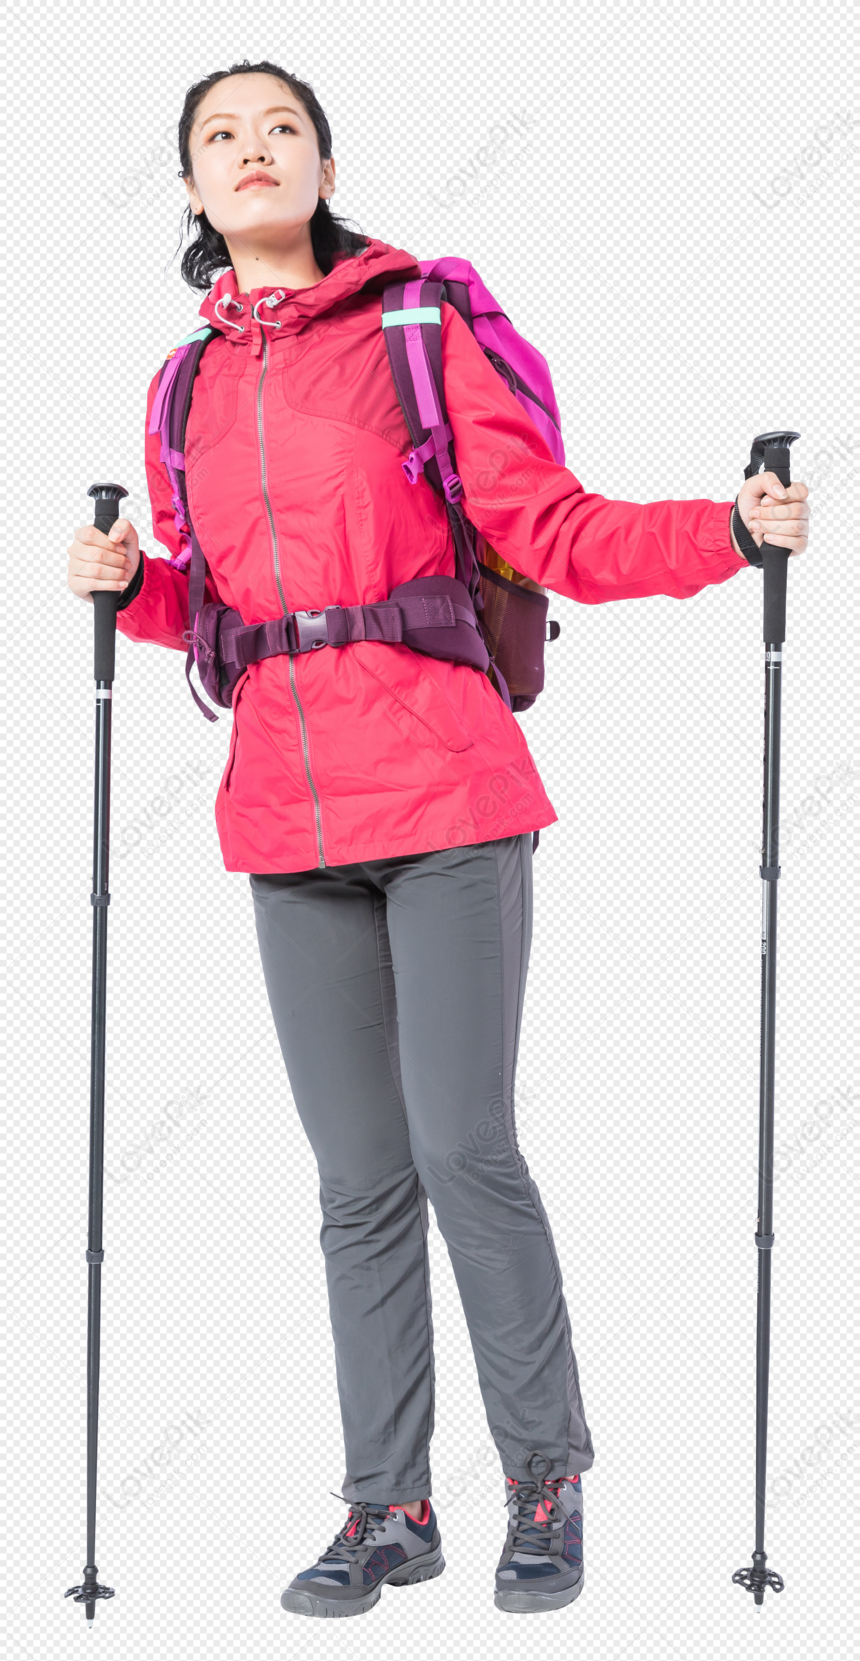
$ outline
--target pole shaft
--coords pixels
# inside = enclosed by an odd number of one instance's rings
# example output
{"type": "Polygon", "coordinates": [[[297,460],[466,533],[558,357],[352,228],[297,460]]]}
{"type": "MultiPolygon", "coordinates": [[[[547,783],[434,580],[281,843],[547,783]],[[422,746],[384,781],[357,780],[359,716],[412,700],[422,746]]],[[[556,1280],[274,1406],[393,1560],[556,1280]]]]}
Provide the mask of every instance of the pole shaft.
{"type": "MultiPolygon", "coordinates": [[[[756,1377],[756,1508],[755,1551],[764,1555],[771,1308],[771,1279],[773,1212],[775,1036],[777,912],[778,882],[773,874],[762,879],[760,1078],[759,1107],[759,1169],[757,1234],[763,1238],[758,1250],[756,1377]]],[[[785,571],[788,551],[765,545],[765,688],[761,865],[772,874],[779,871],[780,753],[783,640],[768,639],[769,628],[785,633],[785,571]]],[[[791,482],[788,447],[773,447],[765,450],[765,469],[774,472],[786,489],[791,482]]]]}
{"type": "MultiPolygon", "coordinates": [[[[95,1254],[103,1250],[103,1195],[107,945],[108,905],[93,905],[90,1132],[88,1251],[95,1254]]],[[[95,1564],[95,1539],[100,1359],[101,1262],[88,1261],[87,1411],[87,1564],[95,1564]]],[[[112,697],[96,696],[95,786],[92,893],[96,896],[108,895],[112,697]]],[[[110,683],[98,679],[96,692],[110,692],[110,683]]]]}

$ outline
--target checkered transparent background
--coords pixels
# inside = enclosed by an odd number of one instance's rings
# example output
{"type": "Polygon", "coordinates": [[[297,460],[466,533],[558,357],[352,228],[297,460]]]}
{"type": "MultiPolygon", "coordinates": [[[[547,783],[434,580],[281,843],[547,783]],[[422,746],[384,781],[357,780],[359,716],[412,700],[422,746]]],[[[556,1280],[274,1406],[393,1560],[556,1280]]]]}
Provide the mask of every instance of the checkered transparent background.
{"type": "MultiPolygon", "coordinates": [[[[142,451],[146,386],[199,307],[174,258],[185,200],[173,138],[186,86],[235,59],[268,57],[312,82],[333,126],[338,212],[417,257],[464,254],[551,364],[571,469],[587,489],[627,500],[735,496],[754,435],[783,423],[801,430],[791,468],[813,488],[810,548],[789,566],[784,685],[776,1075],[776,1176],[767,1549],[787,1588],[760,1612],[730,1578],[754,1547],[754,1413],[762,712],[761,573],[749,570],[682,603],[665,596],[586,607],[554,595],[545,695],[520,720],[558,816],[535,855],[535,929],[517,1080],[519,1141],[552,1219],[596,1459],[584,1483],[586,1592],[542,1637],[590,1658],[746,1654],[797,1658],[845,1650],[854,1594],[848,1526],[857,1473],[847,1301],[857,1157],[854,936],[856,872],[856,338],[848,292],[856,287],[856,60],[848,5],[414,4],[175,5],[154,1],[15,12],[4,168],[12,206],[5,297],[9,397],[7,711],[10,1110],[7,1351],[14,1429],[7,1445],[11,1644],[21,1658],[80,1642],[84,1612],[62,1598],[85,1564],[85,1371],[93,732],[92,613],[65,588],[66,550],[94,479],[122,480],[144,548],[154,553],[142,451]]],[[[321,1656],[332,1640],[279,1610],[279,1592],[341,1527],[343,1459],[314,1162],[293,1106],[265,995],[247,876],[223,872],[212,808],[231,733],[229,712],[209,726],[188,697],[182,655],[118,638],[114,712],[98,1567],[117,1595],[96,1614],[113,1655],[277,1655],[289,1641],[321,1656]]],[[[440,1581],[383,1597],[370,1619],[336,1633],[350,1655],[394,1642],[490,1656],[523,1633],[493,1606],[493,1570],[504,1541],[503,1487],[447,1251],[434,1221],[431,1236],[438,1381],[432,1488],[449,1566],[440,1581]]]]}

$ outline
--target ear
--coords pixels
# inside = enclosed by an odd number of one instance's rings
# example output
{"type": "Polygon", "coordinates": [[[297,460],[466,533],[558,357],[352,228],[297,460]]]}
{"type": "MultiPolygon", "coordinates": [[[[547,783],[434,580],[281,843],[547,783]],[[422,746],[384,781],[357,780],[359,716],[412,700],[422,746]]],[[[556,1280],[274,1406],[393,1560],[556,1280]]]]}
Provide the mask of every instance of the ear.
{"type": "Polygon", "coordinates": [[[199,216],[203,211],[203,204],[191,181],[183,180],[188,196],[190,205],[195,216],[199,216]]]}

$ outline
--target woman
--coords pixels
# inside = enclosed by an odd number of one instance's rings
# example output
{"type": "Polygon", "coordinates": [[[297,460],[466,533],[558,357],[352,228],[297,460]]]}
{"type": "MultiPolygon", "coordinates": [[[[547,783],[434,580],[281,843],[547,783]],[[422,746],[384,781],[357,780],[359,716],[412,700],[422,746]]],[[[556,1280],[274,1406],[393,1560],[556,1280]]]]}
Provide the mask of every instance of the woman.
{"type": "MultiPolygon", "coordinates": [[[[343,1488],[350,1515],[332,1545],[283,1593],[283,1607],[308,1615],[355,1615],[374,1605],[383,1583],[431,1579],[445,1567],[429,1479],[435,1376],[427,1249],[428,1197],[449,1250],[471,1337],[487,1418],[500,1455],[510,1519],[494,1590],[498,1608],[529,1612],[567,1605],[582,1589],[581,1473],[594,1463],[557,1255],[545,1210],[516,1141],[514,1079],[532,928],[532,832],[556,821],[518,723],[484,673],[383,642],[353,641],[347,648],[273,657],[251,665],[236,687],[230,753],[214,808],[226,870],[248,872],[268,996],[298,1112],[318,1162],[326,1267],[347,1464],[343,1488]]],[[[454,572],[454,551],[444,507],[422,481],[411,490],[399,466],[411,443],[391,378],[380,321],[382,286],[421,275],[411,254],[347,230],[330,212],[336,177],[329,125],[310,87],[272,64],[245,61],[190,88],[179,125],[180,162],[198,237],[183,254],[182,275],[205,299],[200,314],[220,332],[202,358],[186,435],[188,508],[211,571],[206,597],[236,607],[247,624],[299,609],[372,602],[412,577],[454,572]]],[[[443,304],[442,362],[467,517],[517,570],[553,591],[588,604],[645,594],[691,595],[747,566],[729,531],[731,504],[681,500],[642,505],[589,496],[549,450],[453,307],[443,304]]],[[[108,537],[82,526],[69,550],[69,587],[84,600],[100,589],[123,590],[117,626],[130,638],[186,650],[187,572],[140,551],[134,526],[120,519],[108,537]]],[[[777,514],[780,545],[806,546],[805,486],[775,509],[776,477],[762,474],[741,489],[738,509],[756,539],[777,514]]],[[[147,470],[156,534],[175,558],[183,549],[157,436],[147,433],[147,470]]],[[[148,391],[147,430],[159,376],[148,391]]]]}

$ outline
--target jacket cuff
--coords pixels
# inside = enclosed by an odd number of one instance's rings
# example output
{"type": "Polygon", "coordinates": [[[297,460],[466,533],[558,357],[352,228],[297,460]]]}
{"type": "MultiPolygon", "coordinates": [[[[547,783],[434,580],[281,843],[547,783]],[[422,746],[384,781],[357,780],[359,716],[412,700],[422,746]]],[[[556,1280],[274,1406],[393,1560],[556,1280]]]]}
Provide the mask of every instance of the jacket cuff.
{"type": "Polygon", "coordinates": [[[117,612],[126,609],[139,594],[143,586],[145,573],[145,555],[141,548],[137,571],[126,588],[120,595],[116,606],[117,612]]]}

